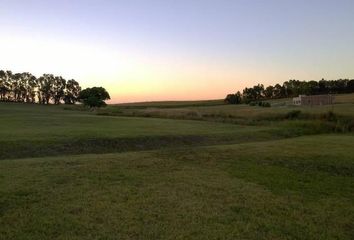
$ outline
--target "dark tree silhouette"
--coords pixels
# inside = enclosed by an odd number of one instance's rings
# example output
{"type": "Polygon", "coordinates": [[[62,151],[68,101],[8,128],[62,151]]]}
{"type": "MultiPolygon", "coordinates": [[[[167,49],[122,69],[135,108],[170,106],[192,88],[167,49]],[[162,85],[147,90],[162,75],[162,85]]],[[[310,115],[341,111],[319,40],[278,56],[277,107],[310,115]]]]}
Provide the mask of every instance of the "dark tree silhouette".
{"type": "Polygon", "coordinates": [[[92,108],[93,107],[102,107],[106,105],[105,100],[109,100],[110,98],[109,94],[104,88],[100,87],[93,87],[91,88],[87,88],[81,91],[78,98],[83,104],[92,108]]]}
{"type": "Polygon", "coordinates": [[[41,96],[42,104],[49,104],[51,99],[53,95],[53,92],[54,78],[55,80],[54,75],[50,74],[43,74],[39,79],[39,95],[41,96]]]}
{"type": "Polygon", "coordinates": [[[272,99],[274,96],[274,88],[273,86],[269,86],[265,89],[264,90],[264,97],[268,99],[272,99]]]}
{"type": "Polygon", "coordinates": [[[52,89],[52,97],[54,101],[55,104],[59,104],[62,99],[64,99],[65,94],[66,80],[64,79],[60,76],[61,77],[54,77],[54,83],[52,89]]]}
{"type": "Polygon", "coordinates": [[[1,70],[0,73],[0,100],[3,101],[8,101],[12,86],[11,88],[12,71],[5,71],[1,70]]]}
{"type": "Polygon", "coordinates": [[[67,104],[74,104],[78,101],[78,97],[81,90],[81,88],[78,82],[72,79],[67,81],[66,86],[64,98],[64,102],[67,104]]]}
{"type": "Polygon", "coordinates": [[[232,104],[236,104],[242,102],[247,103],[254,102],[258,102],[262,100],[270,99],[285,98],[294,97],[300,95],[308,95],[331,94],[354,93],[354,79],[348,80],[350,79],[328,80],[322,79],[319,81],[310,80],[312,81],[301,81],[292,79],[294,80],[285,81],[282,85],[278,84],[264,88],[263,84],[259,84],[253,87],[243,89],[241,101],[235,101],[235,94],[228,94],[226,98],[225,97],[225,102],[232,104]]]}
{"type": "Polygon", "coordinates": [[[242,103],[242,96],[240,92],[239,91],[235,94],[228,94],[224,101],[227,103],[232,104],[238,104],[242,103]]]}
{"type": "Polygon", "coordinates": [[[6,71],[0,70],[0,101],[23,102],[29,103],[50,104],[50,103],[59,104],[63,102],[67,104],[75,104],[78,100],[78,96],[81,88],[78,82],[72,79],[73,80],[66,81],[62,76],[55,76],[52,74],[44,74],[37,79],[35,76],[27,72],[14,74],[10,71],[6,71]]]}

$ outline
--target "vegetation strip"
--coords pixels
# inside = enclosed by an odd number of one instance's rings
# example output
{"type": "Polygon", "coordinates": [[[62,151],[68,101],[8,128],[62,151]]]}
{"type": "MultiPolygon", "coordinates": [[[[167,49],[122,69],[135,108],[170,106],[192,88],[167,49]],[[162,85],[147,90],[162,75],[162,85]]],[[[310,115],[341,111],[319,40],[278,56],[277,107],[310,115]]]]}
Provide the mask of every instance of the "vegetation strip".
{"type": "Polygon", "coordinates": [[[10,159],[51,156],[70,155],[96,153],[110,153],[132,151],[139,151],[166,148],[172,148],[192,146],[213,145],[231,143],[237,143],[268,140],[273,134],[264,132],[264,134],[239,136],[225,135],[217,137],[217,136],[180,135],[170,136],[149,136],[134,138],[107,138],[85,139],[68,139],[64,141],[23,141],[19,142],[15,141],[8,141],[0,142],[0,159],[10,159]]]}

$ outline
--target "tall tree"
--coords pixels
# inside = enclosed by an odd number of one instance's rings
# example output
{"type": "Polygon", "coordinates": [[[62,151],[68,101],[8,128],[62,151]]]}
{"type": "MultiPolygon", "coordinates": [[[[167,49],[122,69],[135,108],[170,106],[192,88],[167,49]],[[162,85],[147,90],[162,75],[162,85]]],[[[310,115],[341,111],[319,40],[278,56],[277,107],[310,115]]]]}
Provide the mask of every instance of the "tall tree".
{"type": "Polygon", "coordinates": [[[64,99],[66,83],[66,80],[60,76],[58,77],[54,77],[51,91],[52,93],[52,97],[53,99],[55,104],[59,104],[61,100],[63,100],[64,99]]]}
{"type": "Polygon", "coordinates": [[[265,88],[264,93],[265,98],[270,99],[272,99],[274,96],[274,87],[272,86],[267,86],[269,87],[265,88]]]}
{"type": "Polygon", "coordinates": [[[78,82],[72,79],[67,81],[66,86],[64,100],[65,104],[74,104],[78,101],[78,97],[81,90],[81,88],[78,82]]]}
{"type": "Polygon", "coordinates": [[[50,74],[43,74],[39,79],[39,88],[38,93],[40,97],[39,96],[41,104],[49,104],[50,102],[50,100],[53,96],[53,91],[54,79],[55,79],[54,75],[50,74]]]}
{"type": "Polygon", "coordinates": [[[76,102],[81,88],[78,82],[72,79],[66,83],[66,80],[60,76],[55,76],[52,74],[43,74],[38,80],[35,76],[28,72],[18,73],[13,74],[11,71],[0,70],[0,101],[5,101],[22,102],[31,103],[48,104],[51,102],[58,104],[63,101],[67,104],[72,104],[76,102]]]}
{"type": "Polygon", "coordinates": [[[3,101],[7,101],[8,94],[10,93],[11,89],[11,82],[12,72],[10,71],[6,71],[0,70],[0,100],[3,101]]]}
{"type": "Polygon", "coordinates": [[[36,77],[30,73],[26,72],[24,73],[22,73],[22,79],[24,79],[25,83],[25,95],[24,97],[26,102],[29,103],[35,103],[36,99],[36,90],[38,87],[38,83],[36,77]]]}

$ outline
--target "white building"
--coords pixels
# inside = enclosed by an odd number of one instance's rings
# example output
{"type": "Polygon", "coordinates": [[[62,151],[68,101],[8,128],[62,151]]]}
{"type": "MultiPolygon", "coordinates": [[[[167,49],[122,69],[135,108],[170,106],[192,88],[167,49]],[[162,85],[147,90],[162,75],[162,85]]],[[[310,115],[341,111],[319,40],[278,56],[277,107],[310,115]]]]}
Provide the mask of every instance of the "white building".
{"type": "Polygon", "coordinates": [[[299,97],[297,97],[293,98],[293,105],[304,106],[323,105],[329,105],[334,103],[335,97],[332,95],[309,95],[311,96],[303,95],[299,95],[299,97]]]}

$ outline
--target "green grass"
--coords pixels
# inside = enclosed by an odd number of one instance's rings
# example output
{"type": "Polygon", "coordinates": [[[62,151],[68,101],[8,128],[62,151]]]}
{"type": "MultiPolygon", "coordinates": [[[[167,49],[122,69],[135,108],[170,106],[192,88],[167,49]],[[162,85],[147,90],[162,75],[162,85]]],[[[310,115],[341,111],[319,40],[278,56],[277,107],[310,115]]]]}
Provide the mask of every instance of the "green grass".
{"type": "Polygon", "coordinates": [[[99,155],[87,155],[64,157],[12,160],[2,160],[0,167],[1,236],[5,239],[263,239],[352,239],[354,235],[353,227],[354,217],[354,184],[353,177],[354,163],[353,136],[342,136],[304,137],[280,141],[275,141],[161,151],[99,155]]]}
{"type": "Polygon", "coordinates": [[[307,114],[319,115],[331,111],[341,116],[354,117],[354,94],[344,94],[336,96],[336,104],[332,105],[317,106],[313,107],[307,106],[293,106],[291,103],[291,99],[282,99],[272,100],[268,101],[272,104],[272,108],[267,108],[255,106],[250,106],[245,104],[237,105],[225,105],[207,106],[203,105],[183,106],[184,105],[172,107],[173,105],[167,108],[165,107],[164,103],[159,103],[162,105],[150,105],[148,104],[143,107],[133,105],[128,108],[119,105],[115,105],[97,112],[101,115],[126,116],[151,117],[159,118],[188,119],[214,121],[235,122],[239,124],[249,124],[267,119],[278,118],[285,115],[290,111],[299,110],[307,114]]]}
{"type": "Polygon", "coordinates": [[[23,104],[0,104],[1,117],[0,122],[2,128],[0,129],[2,137],[7,140],[38,140],[42,139],[49,140],[53,140],[72,138],[93,138],[101,137],[105,138],[116,137],[158,136],[178,134],[179,135],[201,135],[209,132],[215,134],[230,132],[230,133],[239,131],[237,126],[190,121],[175,121],[160,119],[129,118],[103,117],[92,114],[90,112],[64,111],[61,107],[55,106],[21,105],[23,104]]]}
{"type": "Polygon", "coordinates": [[[225,105],[225,103],[222,99],[218,99],[216,100],[211,100],[191,101],[163,101],[143,102],[129,103],[117,104],[109,106],[110,107],[134,108],[146,108],[150,107],[165,108],[177,108],[181,107],[202,106],[210,106],[225,105]]]}
{"type": "Polygon", "coordinates": [[[90,112],[82,111],[65,111],[59,106],[48,106],[13,104],[0,104],[1,117],[0,122],[1,127],[0,132],[0,159],[9,158],[17,158],[74,154],[119,152],[131,150],[144,150],[165,147],[175,147],[191,145],[217,144],[221,142],[232,142],[259,141],[272,139],[278,128],[265,126],[253,127],[240,126],[229,124],[163,119],[98,116],[90,112]]]}
{"type": "MultiPolygon", "coordinates": [[[[286,100],[276,100],[271,108],[223,105],[189,105],[185,103],[150,103],[144,106],[140,104],[128,107],[114,106],[98,111],[89,111],[77,106],[48,106],[0,103],[0,239],[185,239],[354,239],[354,135],[349,131],[340,134],[335,133],[339,122],[321,116],[329,110],[327,106],[314,108],[292,107],[281,102],[286,100]],[[291,120],[283,116],[294,110],[301,110],[303,116],[291,120]]],[[[337,118],[354,119],[352,95],[344,95],[333,108],[337,118]]]]}

